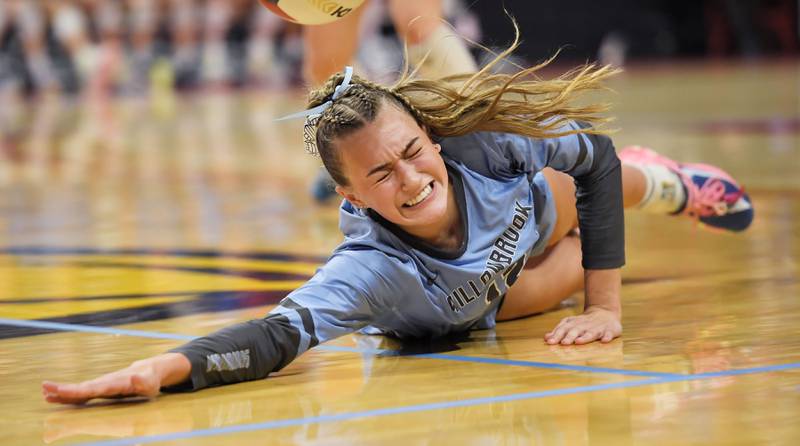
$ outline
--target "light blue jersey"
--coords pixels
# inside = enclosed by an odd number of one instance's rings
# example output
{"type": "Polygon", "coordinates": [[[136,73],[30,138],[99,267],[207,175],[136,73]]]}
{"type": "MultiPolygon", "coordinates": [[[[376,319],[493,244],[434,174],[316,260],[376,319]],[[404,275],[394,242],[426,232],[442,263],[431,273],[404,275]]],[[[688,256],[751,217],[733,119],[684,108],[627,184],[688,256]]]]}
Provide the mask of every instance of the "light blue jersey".
{"type": "Polygon", "coordinates": [[[621,197],[619,193],[619,163],[608,138],[579,134],[550,139],[535,139],[511,134],[480,132],[439,140],[463,223],[463,244],[455,251],[442,251],[407,234],[372,211],[359,209],[345,200],[340,207],[340,228],[346,239],[308,282],[288,295],[266,318],[230,328],[176,350],[187,355],[193,363],[192,381],[195,387],[258,377],[278,369],[314,345],[359,330],[405,337],[440,336],[469,329],[494,327],[498,307],[528,259],[543,252],[557,220],[551,192],[541,171],[545,166],[566,172],[576,178],[582,237],[589,231],[589,251],[584,240],[584,267],[619,267],[624,261],[621,232],[621,220],[621,197]],[[226,353],[240,366],[245,350],[249,367],[214,367],[208,372],[209,356],[219,363],[226,353]],[[608,177],[617,185],[596,187],[608,177]],[[205,371],[196,375],[195,364],[205,371]],[[616,196],[608,196],[616,186],[616,196]],[[257,342],[259,336],[271,339],[257,342]]]}

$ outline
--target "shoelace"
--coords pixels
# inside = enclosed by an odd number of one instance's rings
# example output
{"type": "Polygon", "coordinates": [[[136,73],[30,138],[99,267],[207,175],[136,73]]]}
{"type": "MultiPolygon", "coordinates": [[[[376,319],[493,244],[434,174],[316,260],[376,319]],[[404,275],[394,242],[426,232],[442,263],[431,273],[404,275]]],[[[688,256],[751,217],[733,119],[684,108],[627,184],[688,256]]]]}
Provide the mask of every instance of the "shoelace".
{"type": "Polygon", "coordinates": [[[709,178],[699,187],[690,180],[685,182],[689,189],[690,198],[687,213],[692,216],[697,217],[722,216],[727,213],[731,204],[735,203],[744,194],[743,190],[728,194],[725,194],[725,185],[721,180],[714,178],[709,178]]]}

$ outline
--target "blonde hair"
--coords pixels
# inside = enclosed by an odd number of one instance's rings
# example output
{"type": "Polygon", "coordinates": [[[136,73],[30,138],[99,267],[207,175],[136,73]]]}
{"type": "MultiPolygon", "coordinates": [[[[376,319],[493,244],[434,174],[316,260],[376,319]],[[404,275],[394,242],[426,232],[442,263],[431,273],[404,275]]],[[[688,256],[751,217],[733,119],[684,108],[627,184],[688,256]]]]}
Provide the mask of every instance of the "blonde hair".
{"type": "MultiPolygon", "coordinates": [[[[322,114],[307,125],[305,132],[307,146],[318,153],[331,176],[340,186],[349,184],[334,146],[336,139],[353,132],[373,121],[384,102],[395,105],[406,111],[433,137],[457,136],[477,131],[507,132],[537,138],[550,138],[576,133],[607,133],[598,127],[611,119],[598,115],[608,109],[608,104],[574,105],[573,102],[578,94],[585,91],[603,89],[602,81],[619,71],[611,67],[588,64],[570,71],[554,79],[544,80],[538,77],[537,72],[550,63],[555,57],[533,67],[523,68],[512,74],[492,74],[491,70],[506,59],[519,45],[519,33],[517,28],[517,37],[509,48],[496,56],[490,63],[476,73],[454,75],[439,79],[415,79],[406,67],[403,75],[395,85],[388,88],[353,75],[349,89],[334,101],[322,114]],[[583,121],[591,125],[585,128],[563,131],[564,125],[569,121],[583,121]]],[[[338,73],[331,76],[321,88],[311,91],[308,98],[308,109],[330,100],[336,86],[342,84],[344,73],[338,73]]]]}

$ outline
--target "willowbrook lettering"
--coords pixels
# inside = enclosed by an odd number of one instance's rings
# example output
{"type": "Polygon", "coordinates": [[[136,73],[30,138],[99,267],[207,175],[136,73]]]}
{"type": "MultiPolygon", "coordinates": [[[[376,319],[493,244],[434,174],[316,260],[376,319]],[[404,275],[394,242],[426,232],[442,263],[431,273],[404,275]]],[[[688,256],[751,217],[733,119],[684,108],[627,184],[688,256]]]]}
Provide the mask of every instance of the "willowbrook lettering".
{"type": "Polygon", "coordinates": [[[493,281],[495,276],[510,267],[516,251],[521,231],[529,219],[531,207],[515,202],[514,216],[511,223],[495,241],[494,246],[488,257],[485,269],[479,276],[480,284],[477,284],[472,280],[452,291],[447,298],[448,304],[452,311],[458,312],[465,306],[481,296],[493,281]]]}

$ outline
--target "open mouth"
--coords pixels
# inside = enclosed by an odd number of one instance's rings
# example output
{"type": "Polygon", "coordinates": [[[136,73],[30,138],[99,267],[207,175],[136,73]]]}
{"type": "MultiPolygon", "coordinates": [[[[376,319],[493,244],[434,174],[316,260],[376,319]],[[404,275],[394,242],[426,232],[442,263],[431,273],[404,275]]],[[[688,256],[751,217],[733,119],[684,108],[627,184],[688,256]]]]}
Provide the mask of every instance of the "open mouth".
{"type": "Polygon", "coordinates": [[[417,205],[422,202],[432,194],[433,188],[433,181],[431,181],[417,196],[408,201],[403,204],[403,207],[409,208],[417,205]]]}

